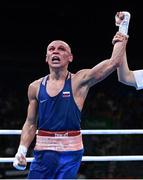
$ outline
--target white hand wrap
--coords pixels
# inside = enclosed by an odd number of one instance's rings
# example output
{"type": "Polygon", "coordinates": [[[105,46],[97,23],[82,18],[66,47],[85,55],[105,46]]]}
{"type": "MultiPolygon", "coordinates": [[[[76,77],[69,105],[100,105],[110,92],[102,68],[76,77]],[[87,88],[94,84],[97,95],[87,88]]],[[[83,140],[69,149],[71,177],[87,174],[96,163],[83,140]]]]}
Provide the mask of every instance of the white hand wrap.
{"type": "Polygon", "coordinates": [[[20,165],[20,163],[18,159],[18,156],[19,158],[22,154],[25,158],[27,153],[27,149],[24,145],[20,145],[17,152],[15,156],[15,158],[13,162],[13,165],[16,169],[21,170],[25,170],[26,168],[26,166],[22,165],[20,165]]]}
{"type": "MultiPolygon", "coordinates": [[[[121,22],[120,24],[116,24],[116,26],[119,26],[119,32],[120,32],[125,35],[128,35],[128,29],[130,20],[130,16],[131,16],[129,12],[123,11],[122,13],[124,14],[124,18],[121,22]]],[[[115,16],[115,19],[119,17],[115,16]]]]}

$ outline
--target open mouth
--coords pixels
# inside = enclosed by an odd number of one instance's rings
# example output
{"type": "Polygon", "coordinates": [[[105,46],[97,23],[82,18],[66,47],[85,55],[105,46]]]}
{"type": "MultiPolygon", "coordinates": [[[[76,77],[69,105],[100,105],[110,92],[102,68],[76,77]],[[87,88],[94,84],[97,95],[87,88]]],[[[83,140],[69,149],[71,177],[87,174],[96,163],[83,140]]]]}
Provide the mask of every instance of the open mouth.
{"type": "Polygon", "coordinates": [[[57,56],[53,56],[52,58],[52,62],[59,62],[60,60],[61,59],[57,56]]]}

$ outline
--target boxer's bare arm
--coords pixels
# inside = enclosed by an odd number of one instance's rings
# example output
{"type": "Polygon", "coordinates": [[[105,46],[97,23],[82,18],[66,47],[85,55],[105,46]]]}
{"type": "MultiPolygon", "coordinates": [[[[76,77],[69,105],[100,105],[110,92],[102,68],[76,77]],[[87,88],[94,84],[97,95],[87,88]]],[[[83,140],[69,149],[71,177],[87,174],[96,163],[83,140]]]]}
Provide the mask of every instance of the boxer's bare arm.
{"type": "Polygon", "coordinates": [[[37,95],[38,81],[35,81],[29,85],[28,92],[29,105],[28,106],[27,117],[22,129],[21,139],[20,140],[20,144],[17,152],[14,159],[13,164],[14,167],[19,170],[25,170],[27,164],[26,160],[26,156],[28,148],[33,140],[35,136],[36,132],[36,124],[37,106],[37,95]]]}
{"type": "Polygon", "coordinates": [[[118,65],[119,67],[122,62],[123,58],[123,56],[126,46],[127,41],[127,37],[123,35],[120,39],[120,42],[118,42],[114,45],[113,50],[111,57],[111,58],[108,59],[103,61],[92,68],[90,69],[84,69],[76,73],[73,78],[72,83],[73,93],[75,101],[79,109],[82,110],[83,105],[88,92],[90,87],[92,87],[92,86],[106,78],[107,76],[117,69],[118,65]]]}
{"type": "Polygon", "coordinates": [[[28,95],[29,103],[27,113],[27,117],[22,129],[21,139],[20,141],[20,145],[24,145],[27,149],[29,147],[35,136],[37,127],[36,117],[37,115],[37,104],[38,106],[37,99],[37,91],[38,85],[37,87],[37,82],[33,82],[33,83],[29,85],[28,91],[28,95]]]}
{"type": "Polygon", "coordinates": [[[103,80],[104,79],[121,65],[123,58],[123,54],[124,54],[127,42],[127,40],[128,40],[126,36],[122,35],[119,42],[118,42],[114,45],[112,53],[111,58],[108,59],[103,61],[92,68],[84,71],[84,70],[81,71],[80,76],[80,80],[79,84],[84,85],[86,85],[90,87],[103,80]]]}

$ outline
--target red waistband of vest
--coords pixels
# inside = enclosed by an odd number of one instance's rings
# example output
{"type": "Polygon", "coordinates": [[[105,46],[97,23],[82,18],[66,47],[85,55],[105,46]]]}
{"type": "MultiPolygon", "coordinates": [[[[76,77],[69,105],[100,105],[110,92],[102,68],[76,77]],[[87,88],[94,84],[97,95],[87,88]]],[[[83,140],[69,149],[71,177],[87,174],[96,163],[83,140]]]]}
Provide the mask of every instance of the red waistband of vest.
{"type": "Polygon", "coordinates": [[[52,131],[38,130],[38,131],[37,135],[42,136],[52,136],[56,137],[69,136],[77,136],[81,134],[80,130],[76,131],[52,131]]]}

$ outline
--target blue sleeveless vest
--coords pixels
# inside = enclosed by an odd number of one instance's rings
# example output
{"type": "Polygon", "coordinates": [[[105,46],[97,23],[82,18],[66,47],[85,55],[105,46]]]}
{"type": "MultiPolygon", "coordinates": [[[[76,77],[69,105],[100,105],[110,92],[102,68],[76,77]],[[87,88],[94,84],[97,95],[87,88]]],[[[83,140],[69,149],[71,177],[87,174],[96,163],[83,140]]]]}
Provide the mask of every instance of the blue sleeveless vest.
{"type": "Polygon", "coordinates": [[[59,92],[59,94],[53,97],[49,96],[46,90],[46,85],[48,82],[48,76],[44,77],[40,85],[40,87],[38,97],[38,129],[40,130],[53,131],[63,131],[76,130],[80,130],[81,113],[74,100],[72,92],[71,83],[71,73],[69,79],[66,78],[64,86],[62,90],[62,91],[59,92]]]}

